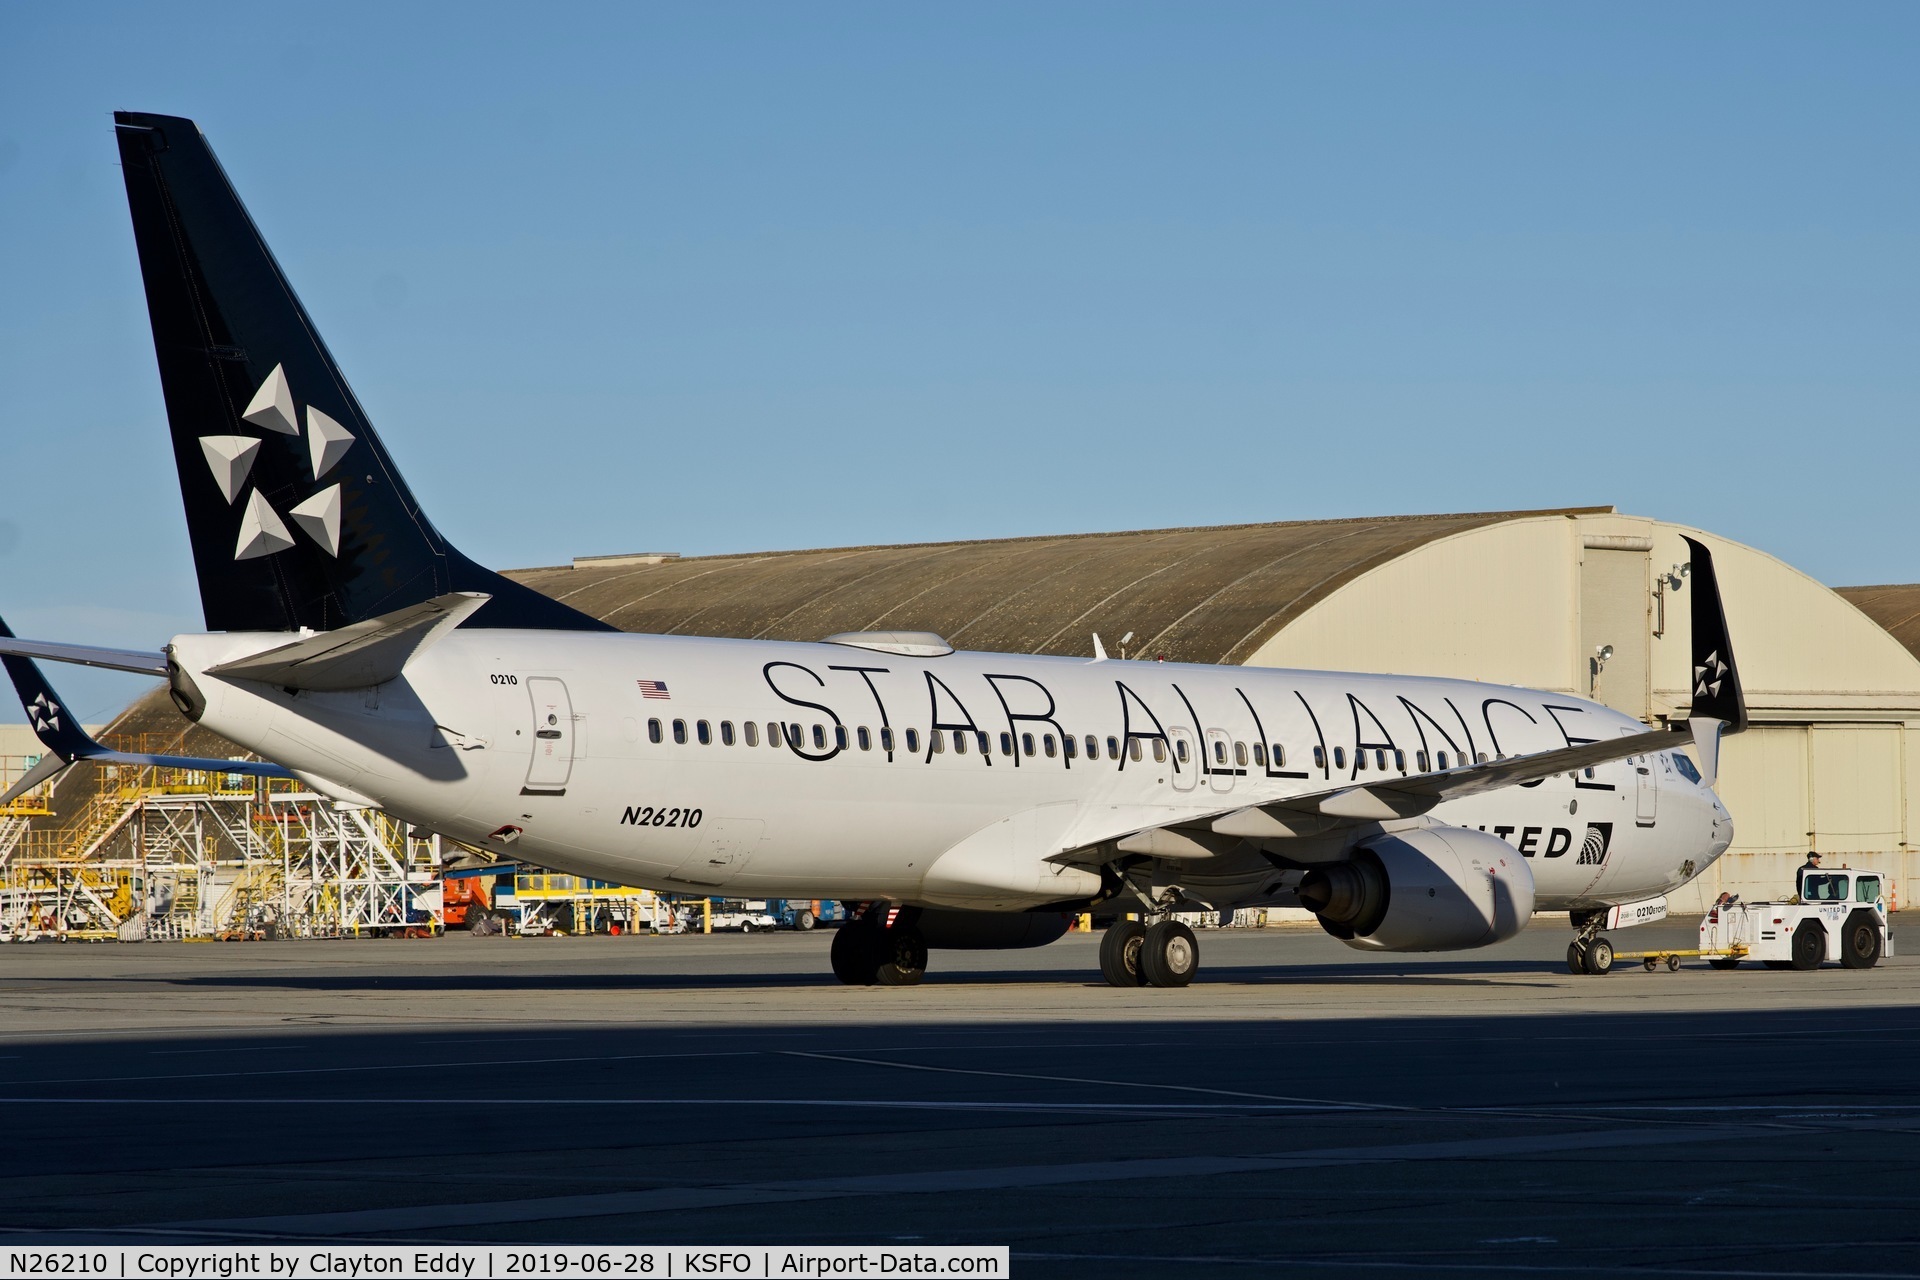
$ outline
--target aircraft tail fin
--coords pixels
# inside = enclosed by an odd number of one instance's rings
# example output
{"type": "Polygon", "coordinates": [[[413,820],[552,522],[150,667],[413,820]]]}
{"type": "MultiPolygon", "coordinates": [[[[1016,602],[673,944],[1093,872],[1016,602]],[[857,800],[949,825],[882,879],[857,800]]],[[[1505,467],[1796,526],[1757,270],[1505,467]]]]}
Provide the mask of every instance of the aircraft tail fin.
{"type": "Polygon", "coordinates": [[[1705,545],[1692,538],[1685,538],[1690,553],[1691,631],[1691,696],[1689,720],[1705,783],[1712,786],[1717,779],[1720,741],[1726,735],[1741,732],[1748,726],[1748,714],[1711,553],[1705,545]]]}
{"type": "Polygon", "coordinates": [[[474,563],[446,541],[422,511],[197,126],[184,118],[119,111],[116,132],[207,627],[216,631],[333,630],[454,592],[480,592],[491,598],[469,626],[605,631],[611,627],[474,563]]]}

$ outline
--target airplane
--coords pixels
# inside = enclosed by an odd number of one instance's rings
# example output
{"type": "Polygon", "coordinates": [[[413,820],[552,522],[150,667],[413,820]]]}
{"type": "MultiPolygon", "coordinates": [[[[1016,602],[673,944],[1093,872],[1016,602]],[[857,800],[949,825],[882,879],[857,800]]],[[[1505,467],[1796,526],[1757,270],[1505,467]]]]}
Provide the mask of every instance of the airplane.
{"type": "MultiPolygon", "coordinates": [[[[1513,938],[1539,909],[1570,913],[1569,968],[1591,971],[1609,915],[1644,913],[1726,851],[1733,821],[1712,789],[1723,739],[1748,721],[1709,548],[1690,538],[1693,687],[1686,721],[1656,728],[1579,696],[1454,679],[1114,660],[1095,635],[1090,658],[957,651],[931,632],[861,632],[804,643],[628,634],[478,565],[451,545],[422,511],[194,121],[116,112],[116,131],[206,625],[152,653],[0,638],[0,653],[160,675],[183,714],[344,804],[378,806],[407,822],[514,860],[666,892],[841,900],[868,905],[834,936],[830,967],[847,984],[911,985],[925,977],[930,950],[1038,946],[1059,938],[1075,912],[1117,915],[1100,945],[1101,976],[1117,987],[1184,987],[1199,970],[1199,944],[1180,912],[1304,906],[1334,938],[1368,952],[1467,950],[1513,938]]],[[[60,759],[102,758],[67,738],[60,759]]]]}

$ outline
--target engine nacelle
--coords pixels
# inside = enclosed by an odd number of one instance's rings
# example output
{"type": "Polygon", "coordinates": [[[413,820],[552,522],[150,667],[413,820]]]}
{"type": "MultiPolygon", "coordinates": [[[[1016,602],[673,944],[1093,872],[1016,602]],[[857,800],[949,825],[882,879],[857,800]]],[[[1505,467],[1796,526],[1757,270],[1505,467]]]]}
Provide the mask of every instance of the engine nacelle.
{"type": "Polygon", "coordinates": [[[1484,832],[1449,826],[1419,829],[1378,837],[1359,846],[1348,861],[1314,868],[1300,883],[1298,897],[1329,933],[1362,950],[1429,951],[1475,948],[1511,938],[1523,928],[1534,910],[1534,881],[1525,859],[1507,842],[1484,832]]]}
{"type": "Polygon", "coordinates": [[[930,949],[987,950],[1031,948],[1050,944],[1068,932],[1072,916],[1059,912],[988,912],[927,908],[921,910],[915,924],[930,949]]]}

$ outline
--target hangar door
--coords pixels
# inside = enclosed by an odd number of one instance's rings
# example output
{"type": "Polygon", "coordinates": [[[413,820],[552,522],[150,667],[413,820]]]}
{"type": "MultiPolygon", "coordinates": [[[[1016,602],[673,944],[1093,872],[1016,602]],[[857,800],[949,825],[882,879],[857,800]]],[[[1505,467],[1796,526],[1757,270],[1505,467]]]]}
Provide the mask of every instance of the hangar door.
{"type": "Polygon", "coordinates": [[[1735,849],[1760,853],[1798,854],[1810,847],[1808,731],[1804,726],[1757,726],[1723,741],[1720,777],[1715,787],[1733,818],[1735,849]]]}
{"type": "Polygon", "coordinates": [[[1902,839],[1902,791],[1901,726],[1879,724],[1814,725],[1811,729],[1813,847],[1824,852],[1852,853],[1896,850],[1902,839]]]}
{"type": "Polygon", "coordinates": [[[1643,721],[1648,713],[1650,622],[1649,554],[1651,539],[1594,535],[1584,541],[1581,570],[1581,689],[1591,689],[1594,699],[1643,721]],[[1602,662],[1599,651],[1609,645],[1613,653],[1602,662]]]}

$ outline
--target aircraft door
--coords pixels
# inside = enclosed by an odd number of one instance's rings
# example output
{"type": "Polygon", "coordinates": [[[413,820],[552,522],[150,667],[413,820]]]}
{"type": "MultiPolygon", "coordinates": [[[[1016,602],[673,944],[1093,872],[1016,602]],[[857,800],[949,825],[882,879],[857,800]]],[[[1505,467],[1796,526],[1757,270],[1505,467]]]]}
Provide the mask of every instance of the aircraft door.
{"type": "Polygon", "coordinates": [[[1174,726],[1168,730],[1173,756],[1172,784],[1177,791],[1191,791],[1196,785],[1201,773],[1199,750],[1192,732],[1184,726],[1174,726]]]}
{"type": "Polygon", "coordinates": [[[1207,729],[1206,741],[1208,776],[1212,789],[1216,792],[1228,792],[1233,789],[1236,767],[1233,744],[1228,734],[1223,729],[1207,729]]]}
{"type": "Polygon", "coordinates": [[[1658,791],[1653,756],[1636,757],[1637,803],[1636,820],[1639,827],[1650,827],[1655,825],[1657,817],[1657,801],[1658,791]]]}
{"type": "Polygon", "coordinates": [[[531,677],[526,682],[531,702],[533,725],[532,756],[524,790],[528,792],[563,793],[569,779],[574,756],[575,729],[569,694],[563,680],[547,677],[531,677]]]}

